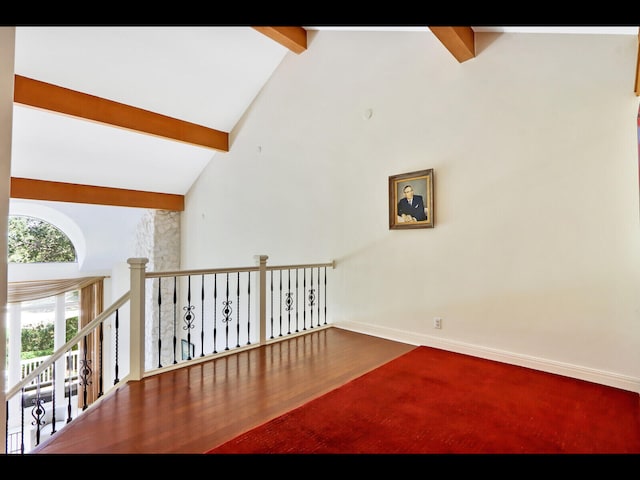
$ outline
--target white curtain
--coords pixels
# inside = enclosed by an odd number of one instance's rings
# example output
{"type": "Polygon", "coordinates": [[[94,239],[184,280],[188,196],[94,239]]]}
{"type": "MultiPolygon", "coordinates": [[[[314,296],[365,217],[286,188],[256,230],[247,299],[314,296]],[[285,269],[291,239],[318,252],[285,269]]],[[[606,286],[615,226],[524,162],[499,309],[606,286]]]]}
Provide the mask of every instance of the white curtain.
{"type": "Polygon", "coordinates": [[[100,276],[95,276],[91,277],[85,277],[69,279],[47,280],[28,281],[18,282],[8,282],[7,303],[15,303],[40,299],[56,295],[75,290],[79,290],[93,283],[103,280],[106,277],[100,276]]]}

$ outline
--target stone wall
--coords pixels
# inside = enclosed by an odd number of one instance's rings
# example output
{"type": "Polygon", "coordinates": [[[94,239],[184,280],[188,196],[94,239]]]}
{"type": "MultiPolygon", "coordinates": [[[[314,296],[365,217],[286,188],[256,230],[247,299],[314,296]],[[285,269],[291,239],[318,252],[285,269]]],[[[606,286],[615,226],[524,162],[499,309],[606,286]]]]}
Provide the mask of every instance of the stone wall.
{"type": "MultiPolygon", "coordinates": [[[[170,365],[174,362],[174,344],[172,340],[175,331],[181,331],[179,327],[166,319],[172,319],[174,314],[173,297],[173,283],[171,278],[162,278],[158,290],[158,279],[148,280],[146,284],[145,313],[145,353],[146,363],[145,368],[153,368],[170,365]],[[160,308],[158,302],[159,294],[162,301],[161,321],[160,332],[158,328],[160,308]],[[159,335],[162,340],[160,345],[161,353],[160,363],[158,357],[158,343],[159,335]]],[[[139,222],[136,235],[136,249],[135,256],[148,258],[147,272],[171,271],[180,269],[180,212],[161,210],[149,210],[139,222]]],[[[178,349],[175,355],[181,355],[178,349]]],[[[178,339],[176,345],[181,345],[178,339]]]]}

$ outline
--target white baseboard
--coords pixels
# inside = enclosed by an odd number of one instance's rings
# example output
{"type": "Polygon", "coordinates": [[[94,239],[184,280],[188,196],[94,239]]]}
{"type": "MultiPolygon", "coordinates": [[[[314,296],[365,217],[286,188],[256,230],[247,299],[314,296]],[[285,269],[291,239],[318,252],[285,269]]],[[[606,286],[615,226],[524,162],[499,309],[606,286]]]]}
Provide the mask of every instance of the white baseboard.
{"type": "Polygon", "coordinates": [[[640,393],[640,379],[632,377],[594,369],[516,353],[482,346],[438,338],[426,335],[356,322],[338,322],[331,325],[340,328],[418,346],[427,346],[515,365],[526,367],[537,370],[592,382],[625,390],[640,393]]]}

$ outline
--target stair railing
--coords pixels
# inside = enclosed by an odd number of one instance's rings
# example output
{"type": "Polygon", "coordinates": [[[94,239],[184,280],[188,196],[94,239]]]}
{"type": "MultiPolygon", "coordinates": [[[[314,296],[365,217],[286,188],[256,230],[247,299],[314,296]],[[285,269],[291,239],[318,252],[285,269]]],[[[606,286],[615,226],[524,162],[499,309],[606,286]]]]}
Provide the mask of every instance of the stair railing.
{"type": "Polygon", "coordinates": [[[276,266],[267,266],[267,255],[255,255],[256,265],[248,267],[152,272],[146,272],[147,258],[130,258],[130,289],[78,332],[76,336],[67,342],[5,394],[6,409],[4,453],[27,453],[43,441],[43,436],[56,434],[57,423],[68,424],[73,420],[73,411],[78,415],[98,404],[104,396],[130,381],[135,381],[172,369],[253,348],[329,326],[327,315],[327,268],[335,269],[335,262],[276,266]],[[77,344],[88,351],[87,340],[91,335],[94,347],[92,358],[80,359],[77,392],[72,392],[72,372],[68,372],[65,382],[66,419],[55,419],[56,404],[55,387],[50,405],[44,401],[40,388],[43,371],[52,368],[55,385],[56,368],[77,344]],[[34,388],[36,393],[31,405],[25,405],[25,391],[34,388]],[[27,434],[35,438],[34,445],[24,443],[27,434]],[[121,324],[129,324],[128,335],[122,335],[121,324]],[[18,405],[19,422],[12,420],[18,405]],[[121,344],[128,342],[128,348],[121,353],[121,344]],[[74,398],[78,401],[77,409],[71,403],[74,398]],[[31,419],[24,417],[29,408],[31,419]],[[93,396],[86,394],[92,388],[93,396]]]}

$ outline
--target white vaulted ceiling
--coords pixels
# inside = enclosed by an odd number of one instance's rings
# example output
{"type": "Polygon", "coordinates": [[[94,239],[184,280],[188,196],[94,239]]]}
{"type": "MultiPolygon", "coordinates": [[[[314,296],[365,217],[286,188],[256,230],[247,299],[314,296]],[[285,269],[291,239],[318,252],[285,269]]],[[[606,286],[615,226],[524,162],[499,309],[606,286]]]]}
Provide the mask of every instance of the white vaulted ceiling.
{"type": "MultiPolygon", "coordinates": [[[[16,27],[15,74],[226,132],[231,132],[288,52],[286,47],[248,26],[233,27],[217,26],[80,26],[16,27]]],[[[12,176],[26,178],[184,195],[216,151],[209,148],[179,142],[17,104],[14,106],[12,176]]],[[[477,32],[621,33],[637,35],[638,27],[529,27],[472,27],[477,32]]],[[[431,32],[427,26],[399,27],[335,27],[304,27],[308,30],[403,30],[431,32]]]]}
{"type": "MultiPolygon", "coordinates": [[[[20,76],[109,100],[223,132],[231,133],[286,55],[299,54],[251,26],[80,26],[17,26],[15,43],[15,74],[20,76]]],[[[117,127],[14,102],[11,177],[168,194],[185,195],[208,163],[221,153],[215,149],[117,127]]],[[[55,208],[76,222],[97,245],[87,245],[87,268],[97,270],[110,268],[114,261],[125,261],[127,254],[121,236],[123,228],[133,229],[142,209],[43,201],[46,208],[55,208]]],[[[598,34],[638,35],[638,27],[528,27],[472,27],[474,32],[598,34]]],[[[425,35],[433,35],[428,26],[318,27],[308,26],[305,31],[328,30],[400,30],[423,31],[425,35]]],[[[10,209],[23,212],[27,203],[41,200],[17,200],[12,198],[10,209]]]]}
{"type": "MultiPolygon", "coordinates": [[[[15,74],[226,132],[230,132],[275,70],[288,50],[250,27],[16,27],[15,74]]],[[[188,144],[16,104],[14,112],[12,176],[17,177],[176,194],[185,194],[216,151],[188,144]]]]}

